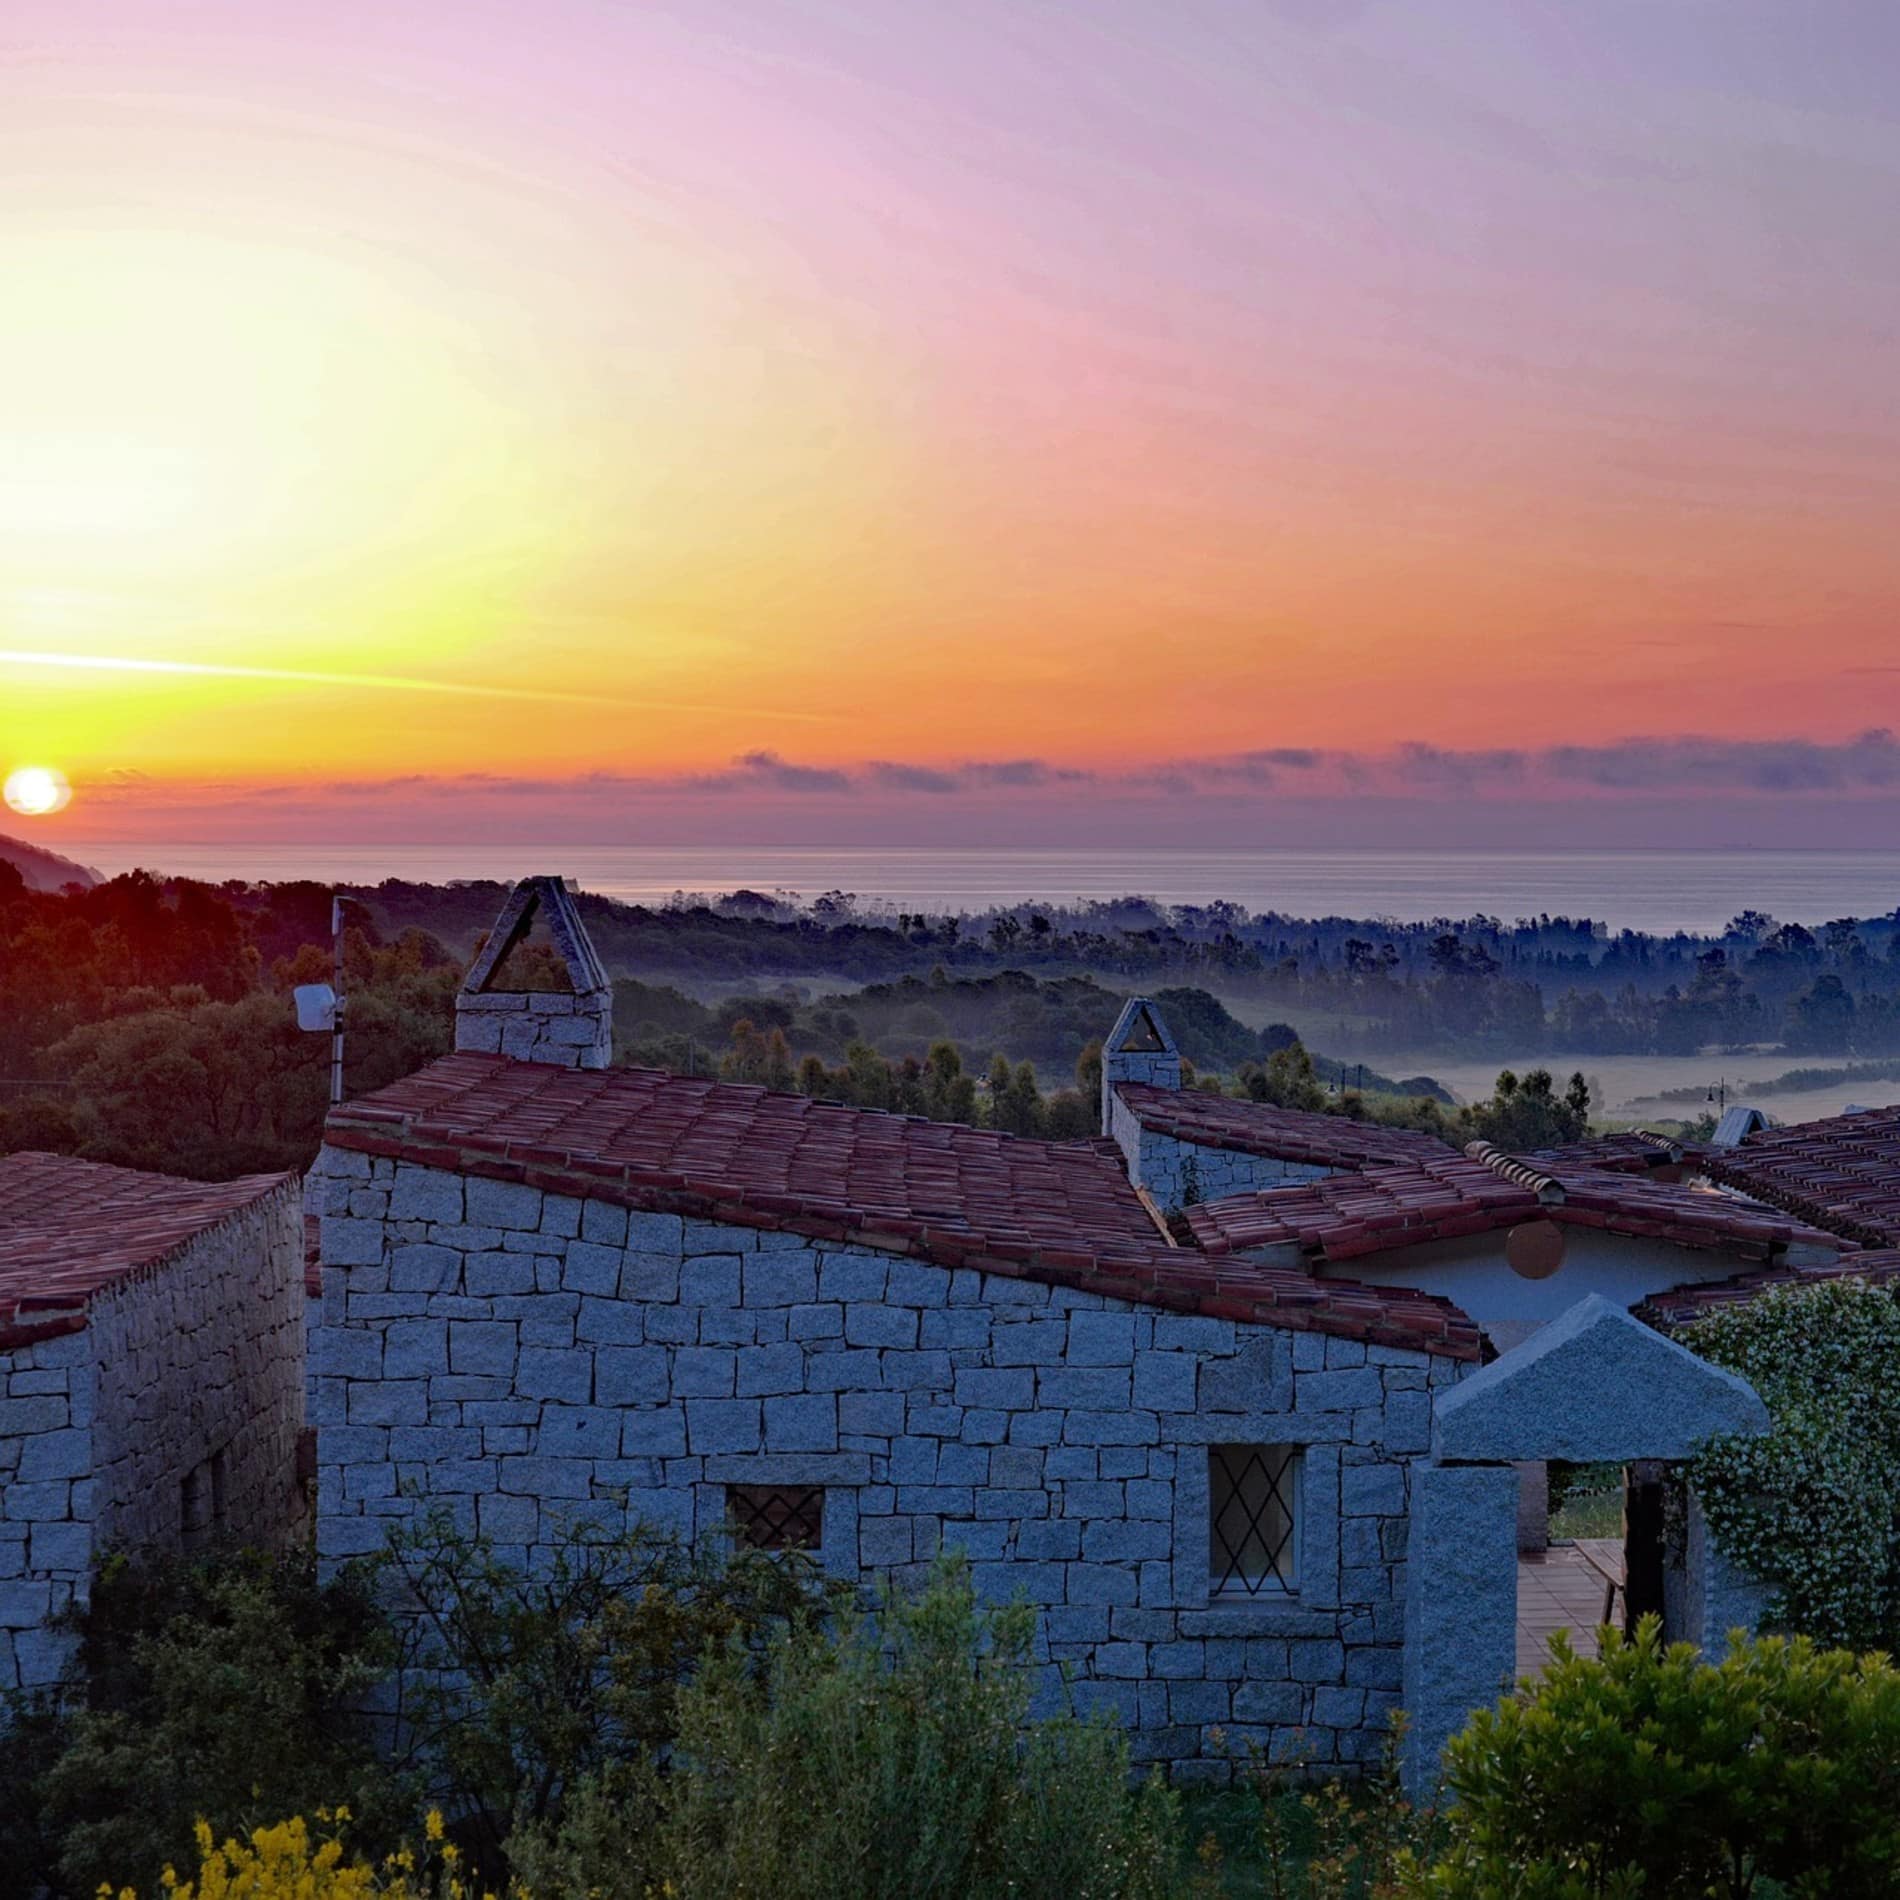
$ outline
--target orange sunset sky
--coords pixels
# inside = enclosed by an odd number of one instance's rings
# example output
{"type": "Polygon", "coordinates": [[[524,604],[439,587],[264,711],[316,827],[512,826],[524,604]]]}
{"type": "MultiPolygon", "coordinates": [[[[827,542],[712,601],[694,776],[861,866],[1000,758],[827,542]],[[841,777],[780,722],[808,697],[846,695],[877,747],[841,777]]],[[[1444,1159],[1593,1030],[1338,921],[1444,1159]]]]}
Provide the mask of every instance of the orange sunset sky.
{"type": "Polygon", "coordinates": [[[0,58],[0,771],[44,763],[74,783],[66,811],[6,826],[64,850],[105,838],[458,837],[492,826],[595,837],[1078,840],[1577,842],[1669,834],[1708,843],[1892,843],[1900,789],[1900,204],[1899,17],[1885,0],[1183,0],[663,2],[11,0],[0,58]]]}

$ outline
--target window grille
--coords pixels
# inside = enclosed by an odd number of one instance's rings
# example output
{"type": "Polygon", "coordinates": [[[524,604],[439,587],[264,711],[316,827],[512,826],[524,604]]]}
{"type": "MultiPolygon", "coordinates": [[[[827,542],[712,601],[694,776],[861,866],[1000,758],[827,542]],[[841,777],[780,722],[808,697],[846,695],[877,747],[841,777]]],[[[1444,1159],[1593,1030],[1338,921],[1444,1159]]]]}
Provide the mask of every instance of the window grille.
{"type": "Polygon", "coordinates": [[[1230,1445],[1209,1447],[1209,1572],[1211,1593],[1252,1596],[1297,1590],[1297,1497],[1300,1460],[1297,1448],[1284,1446],[1230,1445]]]}
{"type": "Polygon", "coordinates": [[[819,1487],[752,1485],[727,1486],[728,1512],[741,1546],[762,1550],[817,1549],[822,1543],[824,1490],[819,1487]]]}

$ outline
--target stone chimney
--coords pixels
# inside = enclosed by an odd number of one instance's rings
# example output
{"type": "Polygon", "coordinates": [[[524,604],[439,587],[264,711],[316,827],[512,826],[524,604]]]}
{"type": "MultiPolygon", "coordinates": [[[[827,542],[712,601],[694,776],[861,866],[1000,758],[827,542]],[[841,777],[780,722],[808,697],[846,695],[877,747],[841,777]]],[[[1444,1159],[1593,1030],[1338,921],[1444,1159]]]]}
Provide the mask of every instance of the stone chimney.
{"type": "Polygon", "coordinates": [[[519,1060],[584,1069],[606,1069],[612,1062],[613,989],[562,877],[536,875],[517,882],[456,998],[456,1051],[506,1055],[519,1060]],[[525,939],[537,918],[544,919],[571,986],[569,992],[512,991],[495,985],[509,953],[525,939]]]}
{"type": "Polygon", "coordinates": [[[1117,1085],[1132,1082],[1173,1089],[1181,1088],[1182,1066],[1179,1051],[1151,999],[1136,996],[1127,1002],[1103,1045],[1101,1123],[1104,1134],[1112,1133],[1112,1109],[1117,1085]]]}

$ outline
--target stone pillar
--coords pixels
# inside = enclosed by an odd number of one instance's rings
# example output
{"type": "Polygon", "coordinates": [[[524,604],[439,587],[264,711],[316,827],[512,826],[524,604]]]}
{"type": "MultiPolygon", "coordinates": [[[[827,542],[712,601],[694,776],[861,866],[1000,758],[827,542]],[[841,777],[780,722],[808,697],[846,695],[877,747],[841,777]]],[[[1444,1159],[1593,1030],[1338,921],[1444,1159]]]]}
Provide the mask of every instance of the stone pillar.
{"type": "Polygon", "coordinates": [[[1550,1515],[1548,1465],[1541,1461],[1519,1462],[1515,1467],[1519,1478],[1519,1497],[1517,1521],[1517,1546],[1520,1552],[1542,1552],[1548,1548],[1550,1515]]]}
{"type": "Polygon", "coordinates": [[[1428,1800],[1438,1782],[1443,1745],[1465,1725],[1472,1711],[1495,1702],[1513,1685],[1516,1655],[1518,1474],[1509,1464],[1454,1466],[1422,1464],[1413,1469],[1407,1569],[1403,1691],[1408,1720],[1403,1768],[1407,1790],[1414,1800],[1428,1800]]]}
{"type": "Polygon", "coordinates": [[[1718,1547],[1697,1494],[1687,1489],[1684,1532],[1684,1557],[1680,1592],[1671,1591],[1672,1609],[1680,1603],[1680,1626],[1668,1629],[1668,1636],[1696,1644],[1710,1661],[1719,1661],[1725,1652],[1728,1633],[1735,1628],[1753,1634],[1765,1617],[1773,1594],[1769,1587],[1718,1547]]]}

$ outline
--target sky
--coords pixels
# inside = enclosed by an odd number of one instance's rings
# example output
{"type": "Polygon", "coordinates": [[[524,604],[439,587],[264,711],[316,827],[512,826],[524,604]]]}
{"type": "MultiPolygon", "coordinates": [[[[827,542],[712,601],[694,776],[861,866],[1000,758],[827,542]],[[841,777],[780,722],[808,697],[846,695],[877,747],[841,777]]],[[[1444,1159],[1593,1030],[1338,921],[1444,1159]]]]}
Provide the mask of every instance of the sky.
{"type": "Polygon", "coordinates": [[[1891,107],[1900,18],[1887,0],[955,0],[508,0],[11,0],[0,36],[0,771],[45,764],[73,782],[64,811],[0,823],[37,841],[531,838],[968,843],[1888,844],[1900,802],[1900,118],[1891,107]]]}

